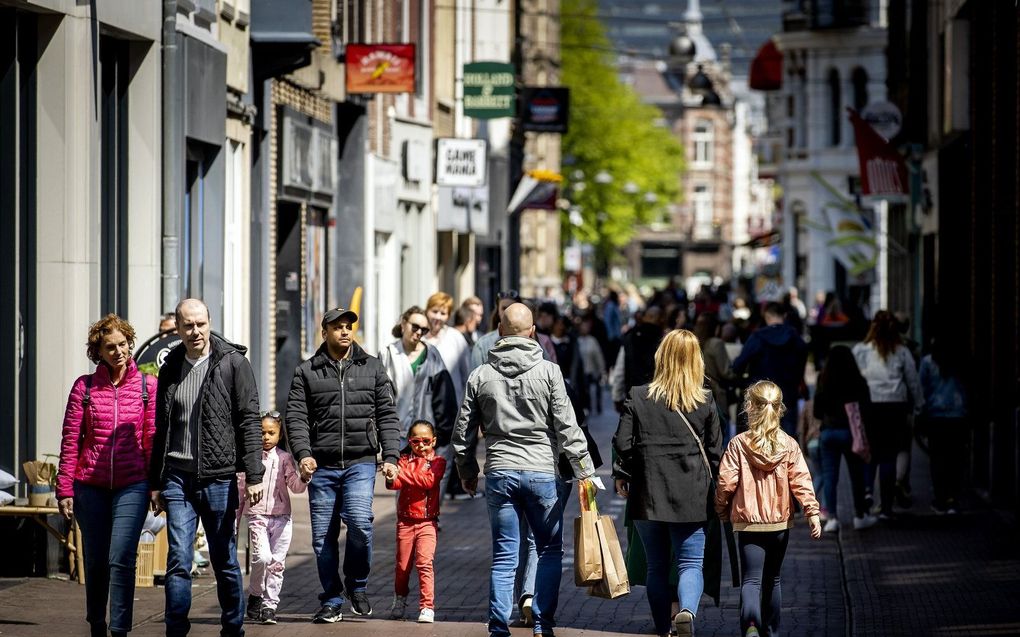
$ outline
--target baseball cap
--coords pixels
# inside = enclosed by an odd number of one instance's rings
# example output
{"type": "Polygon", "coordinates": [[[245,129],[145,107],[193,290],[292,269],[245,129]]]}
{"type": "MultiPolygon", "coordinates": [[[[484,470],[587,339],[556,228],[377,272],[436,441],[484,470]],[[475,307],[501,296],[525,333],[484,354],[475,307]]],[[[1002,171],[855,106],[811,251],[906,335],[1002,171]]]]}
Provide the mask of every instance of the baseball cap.
{"type": "Polygon", "coordinates": [[[321,325],[323,328],[332,323],[341,319],[348,319],[352,324],[358,321],[358,315],[354,311],[338,307],[330,310],[326,311],[322,318],[321,325]]]}

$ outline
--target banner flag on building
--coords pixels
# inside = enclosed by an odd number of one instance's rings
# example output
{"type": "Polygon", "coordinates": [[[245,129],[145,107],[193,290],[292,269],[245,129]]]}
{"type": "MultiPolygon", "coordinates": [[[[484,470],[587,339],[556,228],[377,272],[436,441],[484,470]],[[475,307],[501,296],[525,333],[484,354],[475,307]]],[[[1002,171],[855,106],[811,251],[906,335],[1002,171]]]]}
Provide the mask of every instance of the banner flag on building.
{"type": "Polygon", "coordinates": [[[861,195],[866,196],[889,198],[901,198],[909,195],[909,185],[907,169],[902,156],[853,109],[848,108],[850,120],[853,126],[860,167],[861,195]]]}
{"type": "Polygon", "coordinates": [[[508,204],[507,209],[508,214],[512,214],[528,208],[535,209],[545,209],[554,210],[558,193],[558,187],[562,180],[562,176],[552,171],[542,170],[533,170],[527,172],[522,178],[508,204]]]}

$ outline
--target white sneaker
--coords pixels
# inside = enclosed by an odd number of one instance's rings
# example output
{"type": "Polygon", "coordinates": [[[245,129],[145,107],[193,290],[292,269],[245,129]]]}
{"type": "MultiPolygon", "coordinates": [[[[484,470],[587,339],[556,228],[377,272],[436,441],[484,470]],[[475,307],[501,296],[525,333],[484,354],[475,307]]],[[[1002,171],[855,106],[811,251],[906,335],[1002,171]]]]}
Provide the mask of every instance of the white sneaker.
{"type": "Polygon", "coordinates": [[[855,530],[862,530],[867,529],[877,524],[878,520],[876,517],[870,514],[866,514],[861,517],[855,517],[853,521],[853,526],[855,530]]]}
{"type": "Polygon", "coordinates": [[[405,596],[394,595],[393,601],[390,610],[390,619],[403,619],[406,611],[407,600],[405,596]]]}
{"type": "Polygon", "coordinates": [[[530,595],[526,595],[524,600],[521,604],[520,614],[522,623],[526,627],[530,627],[534,625],[533,609],[532,607],[533,597],[530,595]]]}
{"type": "Polygon", "coordinates": [[[435,616],[434,610],[430,608],[422,608],[417,619],[418,623],[433,623],[435,616]]]}
{"type": "Polygon", "coordinates": [[[840,526],[838,519],[834,518],[830,518],[825,524],[823,528],[823,532],[828,533],[834,533],[839,530],[840,526]]]}

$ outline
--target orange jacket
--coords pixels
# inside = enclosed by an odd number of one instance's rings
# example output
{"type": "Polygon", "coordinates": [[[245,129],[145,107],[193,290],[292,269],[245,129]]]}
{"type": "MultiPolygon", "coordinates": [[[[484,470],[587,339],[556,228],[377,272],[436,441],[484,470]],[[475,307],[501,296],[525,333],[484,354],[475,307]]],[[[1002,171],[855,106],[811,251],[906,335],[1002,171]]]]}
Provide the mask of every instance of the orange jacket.
{"type": "Polygon", "coordinates": [[[750,448],[750,435],[747,431],[731,440],[721,460],[715,499],[715,509],[720,518],[732,522],[735,531],[777,531],[792,527],[793,496],[801,503],[807,517],[818,516],[819,506],[814,493],[811,476],[799,446],[793,438],[779,431],[780,450],[768,458],[750,448]]]}
{"type": "Polygon", "coordinates": [[[412,454],[403,454],[398,461],[399,475],[386,485],[388,489],[400,491],[398,499],[397,511],[398,519],[413,521],[433,520],[438,518],[441,498],[440,487],[446,468],[446,460],[433,453],[425,457],[419,457],[412,454]]]}

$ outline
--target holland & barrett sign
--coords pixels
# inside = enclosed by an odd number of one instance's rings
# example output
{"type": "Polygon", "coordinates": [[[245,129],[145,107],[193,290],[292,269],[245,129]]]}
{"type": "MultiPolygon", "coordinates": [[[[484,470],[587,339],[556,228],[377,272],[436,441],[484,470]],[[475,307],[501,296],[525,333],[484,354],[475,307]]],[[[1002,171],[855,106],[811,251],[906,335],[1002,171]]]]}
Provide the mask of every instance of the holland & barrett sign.
{"type": "Polygon", "coordinates": [[[475,62],[465,64],[463,68],[463,110],[465,115],[473,118],[486,119],[512,117],[515,113],[515,83],[514,68],[512,64],[496,62],[475,62]]]}

